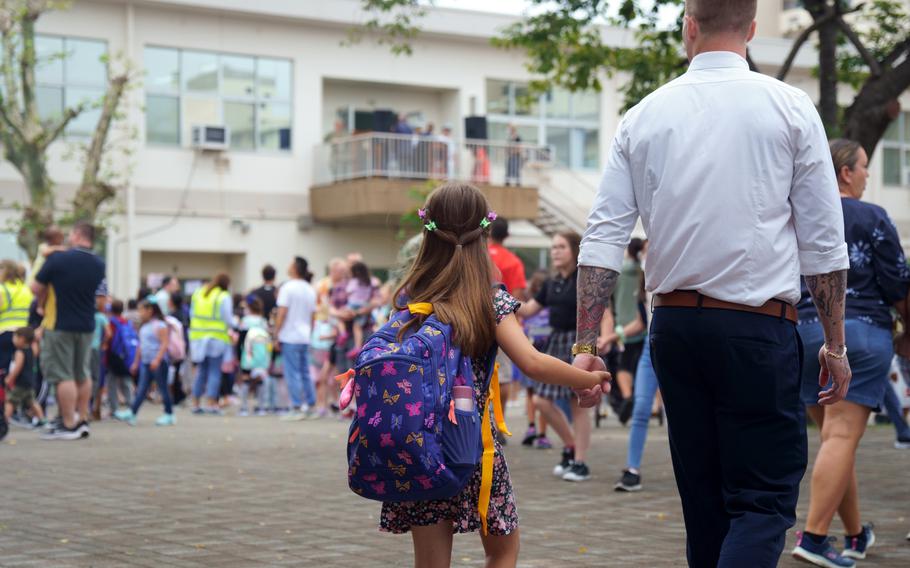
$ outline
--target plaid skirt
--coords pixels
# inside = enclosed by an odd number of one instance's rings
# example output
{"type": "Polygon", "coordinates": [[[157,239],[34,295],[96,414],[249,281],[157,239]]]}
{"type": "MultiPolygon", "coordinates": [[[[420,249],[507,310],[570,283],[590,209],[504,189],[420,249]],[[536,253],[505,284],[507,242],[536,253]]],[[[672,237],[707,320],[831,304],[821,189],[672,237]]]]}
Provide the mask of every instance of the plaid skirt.
{"type": "MultiPolygon", "coordinates": [[[[576,338],[576,334],[575,330],[554,330],[550,336],[545,351],[548,354],[563,361],[571,364],[572,360],[571,350],[576,338]]],[[[574,393],[571,388],[561,385],[542,383],[535,384],[535,394],[544,398],[552,400],[572,397],[574,393]]]]}

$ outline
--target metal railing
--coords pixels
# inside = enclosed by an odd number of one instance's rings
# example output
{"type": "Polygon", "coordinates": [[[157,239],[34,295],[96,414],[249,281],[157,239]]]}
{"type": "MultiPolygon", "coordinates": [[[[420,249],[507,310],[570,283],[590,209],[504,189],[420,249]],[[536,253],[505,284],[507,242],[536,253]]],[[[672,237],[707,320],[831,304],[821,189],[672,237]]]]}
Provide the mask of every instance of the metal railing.
{"type": "Polygon", "coordinates": [[[338,138],[316,148],[314,181],[317,186],[347,180],[374,177],[426,180],[458,180],[481,184],[508,185],[521,185],[541,167],[552,166],[555,161],[555,149],[548,146],[501,141],[469,140],[462,141],[440,135],[418,135],[382,133],[368,133],[338,138]]]}

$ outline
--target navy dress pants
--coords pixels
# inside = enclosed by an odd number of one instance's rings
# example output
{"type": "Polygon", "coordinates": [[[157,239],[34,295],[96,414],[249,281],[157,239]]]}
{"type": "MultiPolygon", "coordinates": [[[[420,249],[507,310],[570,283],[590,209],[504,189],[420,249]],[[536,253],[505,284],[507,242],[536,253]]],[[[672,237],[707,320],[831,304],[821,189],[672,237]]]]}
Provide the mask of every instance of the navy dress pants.
{"type": "Polygon", "coordinates": [[[807,465],[806,413],[800,397],[802,346],[794,324],[784,319],[754,313],[706,308],[662,307],[655,309],[650,337],[652,359],[665,404],[674,472],[682,503],[687,534],[687,556],[690,567],[776,567],[785,543],[785,532],[794,525],[799,486],[807,465]]]}

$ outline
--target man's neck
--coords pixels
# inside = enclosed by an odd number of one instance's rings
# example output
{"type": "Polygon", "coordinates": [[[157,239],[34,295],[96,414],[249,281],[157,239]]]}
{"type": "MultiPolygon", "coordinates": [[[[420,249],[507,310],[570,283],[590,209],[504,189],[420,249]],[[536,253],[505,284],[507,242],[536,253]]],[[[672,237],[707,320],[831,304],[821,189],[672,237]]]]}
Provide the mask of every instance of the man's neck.
{"type": "Polygon", "coordinates": [[[747,58],[747,45],[739,41],[735,41],[725,37],[718,37],[714,38],[706,38],[697,48],[693,55],[693,58],[703,53],[725,51],[734,53],[745,59],[747,58]]]}

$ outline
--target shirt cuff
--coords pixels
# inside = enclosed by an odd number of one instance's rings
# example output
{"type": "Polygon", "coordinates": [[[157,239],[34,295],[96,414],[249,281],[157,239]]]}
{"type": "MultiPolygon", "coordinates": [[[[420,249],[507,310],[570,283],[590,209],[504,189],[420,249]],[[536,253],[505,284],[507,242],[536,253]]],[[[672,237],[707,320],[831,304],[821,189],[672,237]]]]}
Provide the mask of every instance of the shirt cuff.
{"type": "Polygon", "coordinates": [[[843,243],[832,249],[825,251],[813,251],[799,250],[799,257],[801,274],[805,276],[811,276],[830,273],[836,271],[849,269],[849,262],[848,249],[846,243],[843,243]]]}
{"type": "Polygon", "coordinates": [[[620,272],[624,258],[626,247],[603,242],[589,241],[581,244],[578,262],[578,266],[588,266],[602,268],[618,272],[620,272]]]}

